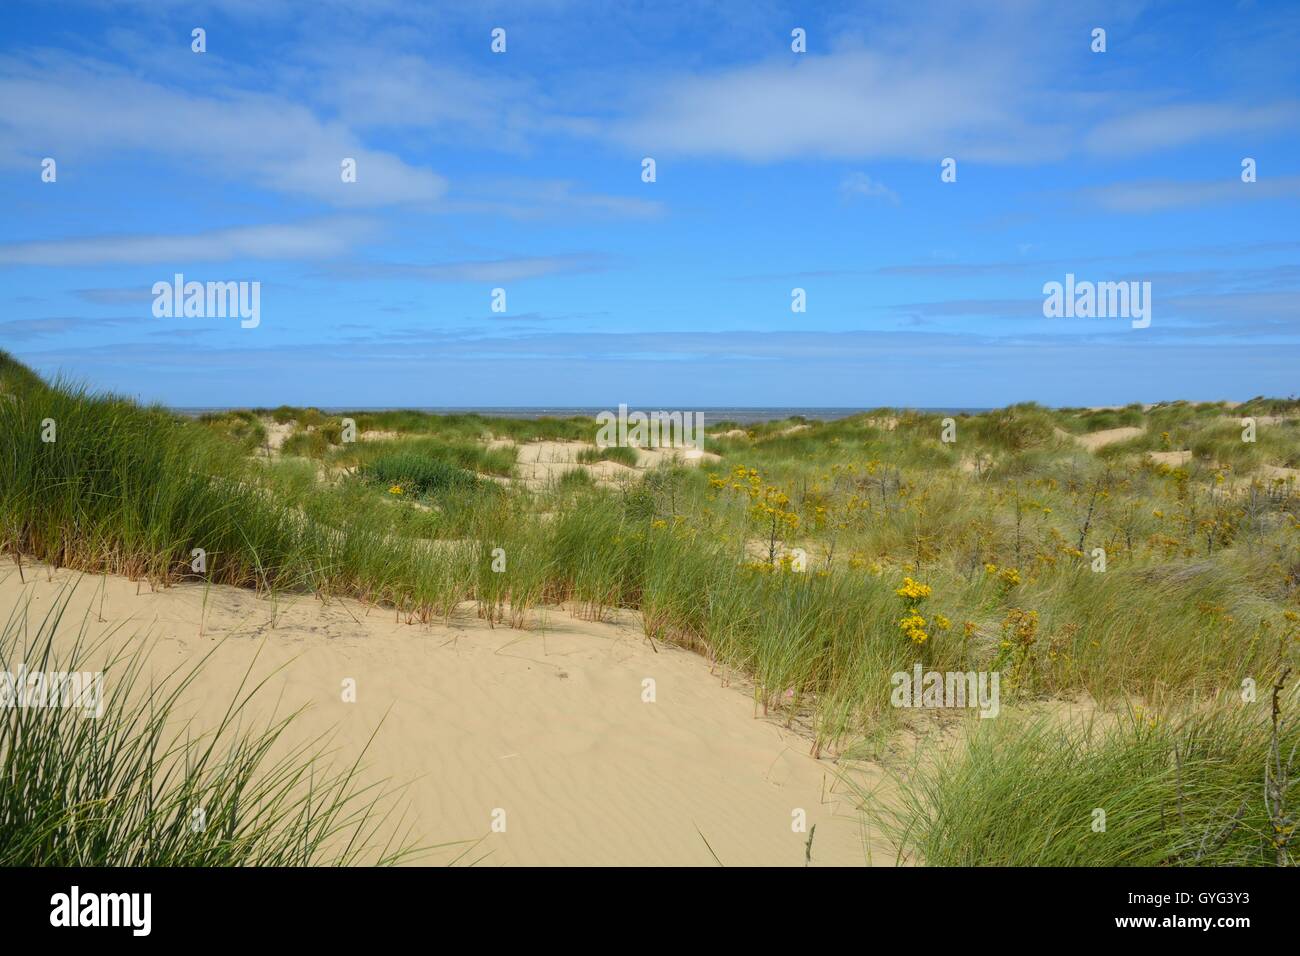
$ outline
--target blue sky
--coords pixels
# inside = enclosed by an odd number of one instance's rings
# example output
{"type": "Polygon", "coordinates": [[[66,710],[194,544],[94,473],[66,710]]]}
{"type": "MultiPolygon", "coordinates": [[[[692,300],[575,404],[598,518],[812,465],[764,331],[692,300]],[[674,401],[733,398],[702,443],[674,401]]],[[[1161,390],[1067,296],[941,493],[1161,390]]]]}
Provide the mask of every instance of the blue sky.
{"type": "Polygon", "coordinates": [[[32,2],[8,0],[0,21],[0,345],[44,373],[171,405],[590,405],[990,406],[1025,400],[1067,405],[1284,395],[1300,392],[1300,14],[1294,2],[767,3],[392,2],[32,2]],[[1116,318],[1044,318],[1042,286],[1070,273],[1082,280],[1151,282],[1152,325],[1142,330],[1116,318]],[[227,318],[155,318],[150,287],[180,271],[188,280],[261,282],[261,324],[253,329],[227,318]],[[357,183],[340,181],[343,158],[357,159],[357,183]],[[940,182],[943,158],[957,160],[957,182],[940,182]],[[191,52],[192,28],[206,29],[207,52],[191,52]],[[491,312],[491,290],[506,289],[507,312],[491,312]],[[1242,158],[1256,160],[1258,181],[1241,182],[1242,158]],[[491,30],[506,30],[506,53],[491,53],[491,30]],[[57,182],[41,182],[43,158],[56,159],[57,182]],[[807,312],[791,312],[793,288],[806,289],[807,312]],[[807,31],[807,53],[791,51],[793,28],[807,31]],[[642,182],[643,157],[656,159],[657,182],[642,182]],[[1090,51],[1095,27],[1106,29],[1106,53],[1090,51]]]}

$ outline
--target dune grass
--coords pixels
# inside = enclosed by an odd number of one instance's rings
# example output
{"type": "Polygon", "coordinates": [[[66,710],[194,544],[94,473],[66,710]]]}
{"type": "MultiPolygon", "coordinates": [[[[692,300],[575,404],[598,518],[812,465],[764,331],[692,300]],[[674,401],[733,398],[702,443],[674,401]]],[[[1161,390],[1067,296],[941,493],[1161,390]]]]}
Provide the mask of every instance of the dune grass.
{"type": "Polygon", "coordinates": [[[229,440],[245,451],[250,453],[263,446],[267,440],[267,430],[256,415],[248,411],[234,411],[217,413],[205,413],[199,417],[199,421],[209,427],[222,433],[229,440]]]}
{"type": "Polygon", "coordinates": [[[1271,720],[1272,701],[1265,687],[1253,703],[1226,697],[1215,705],[1168,714],[1133,709],[1111,720],[1066,724],[1044,718],[974,721],[967,739],[947,755],[908,769],[899,804],[882,804],[864,793],[863,803],[906,860],[941,866],[1048,866],[1293,865],[1296,861],[1295,813],[1300,796],[1300,728],[1294,699],[1279,691],[1277,724],[1271,720]]]}
{"type": "Polygon", "coordinates": [[[635,449],[627,446],[609,446],[584,449],[578,453],[576,460],[580,463],[593,464],[603,461],[612,461],[626,466],[636,468],[638,461],[638,456],[635,449]]]}
{"type": "Polygon", "coordinates": [[[470,413],[433,414],[410,409],[346,411],[326,414],[318,409],[281,406],[275,409],[256,409],[255,414],[268,416],[281,423],[295,421],[305,427],[318,425],[327,421],[340,422],[344,417],[353,419],[359,431],[395,432],[405,435],[435,437],[450,441],[471,442],[494,437],[522,442],[536,440],[592,440],[599,428],[594,419],[582,417],[560,418],[514,419],[470,413]]]}
{"type": "MultiPolygon", "coordinates": [[[[1181,468],[1151,462],[1147,449],[1197,440],[1223,443],[1225,406],[1176,403],[1146,411],[1051,410],[1030,404],[954,418],[956,442],[941,441],[947,416],[883,409],[834,422],[788,421],[747,427],[745,437],[710,435],[722,462],[703,469],[660,467],[620,490],[598,489],[581,466],[540,491],[485,482],[474,474],[511,474],[514,448],[488,448],[484,436],[591,437],[580,420],[522,423],[471,415],[431,416],[412,412],[356,413],[359,426],[396,432],[395,437],[326,447],[317,462],[251,459],[238,433],[64,386],[48,388],[0,365],[15,391],[0,407],[0,433],[14,436],[0,461],[0,547],[59,565],[166,580],[190,576],[193,548],[209,554],[204,580],[259,588],[304,590],[386,604],[418,621],[450,616],[467,600],[489,622],[527,628],[533,608],[565,604],[582,616],[601,619],[617,608],[639,610],[648,636],[698,650],[721,672],[747,680],[758,712],[810,730],[812,752],[845,751],[888,732],[904,718],[890,704],[890,675],[918,663],[939,670],[1000,670],[1008,703],[1087,694],[1104,707],[1124,708],[1139,700],[1179,707],[1237,688],[1247,676],[1266,685],[1280,669],[1277,640],[1300,608],[1300,488],[1271,481],[1239,486],[1194,461],[1181,468]],[[1135,423],[1140,439],[1091,453],[1067,437],[1135,423]],[[56,443],[40,441],[46,418],[59,423],[56,443]],[[908,578],[925,586],[923,599],[904,596],[908,578]],[[924,620],[920,628],[902,624],[914,612],[924,620]]],[[[1281,423],[1261,426],[1259,447],[1240,460],[1280,466],[1300,449],[1300,430],[1281,423]]],[[[272,410],[269,416],[306,427],[296,410],[272,410]]]]}
{"type": "Polygon", "coordinates": [[[314,428],[298,428],[286,438],[281,445],[280,451],[283,456],[289,456],[318,459],[322,459],[339,446],[341,437],[341,429],[337,424],[324,427],[314,428]]]}
{"type": "Polygon", "coordinates": [[[45,384],[39,376],[5,351],[0,350],[0,394],[29,394],[44,388],[45,384]]]}
{"type": "Polygon", "coordinates": [[[390,459],[396,456],[417,457],[446,464],[471,473],[509,477],[514,474],[518,447],[511,445],[491,447],[476,442],[438,438],[413,437],[397,440],[373,440],[351,443],[336,449],[328,459],[330,464],[348,467],[358,467],[363,471],[370,471],[383,459],[390,459]]]}
{"type": "MultiPolygon", "coordinates": [[[[0,866],[223,866],[388,865],[412,858],[419,850],[394,819],[393,791],[359,783],[358,762],[334,770],[327,738],[288,744],[295,715],[250,721],[247,711],[263,684],[246,675],[217,726],[199,728],[180,716],[180,700],[202,667],[170,673],[159,686],[147,678],[143,661],[148,645],[141,643],[134,652],[111,655],[102,666],[100,691],[78,698],[60,691],[20,700],[31,688],[6,688],[6,705],[0,708],[0,866]]],[[[103,638],[91,639],[84,620],[79,626],[63,619],[70,593],[66,589],[32,631],[21,607],[0,628],[0,673],[85,674],[103,638]],[[56,635],[69,630],[74,636],[56,644],[56,635]]]]}
{"type": "Polygon", "coordinates": [[[399,494],[427,495],[449,489],[463,489],[477,487],[481,482],[474,474],[449,462],[410,451],[399,451],[379,456],[368,462],[362,467],[360,474],[366,479],[394,489],[399,494]]]}
{"type": "Polygon", "coordinates": [[[640,609],[650,633],[705,650],[715,660],[753,675],[761,708],[814,713],[821,745],[890,719],[887,674],[915,659],[977,667],[995,660],[1010,619],[1032,610],[1039,624],[1018,668],[1024,694],[1085,691],[1104,701],[1160,693],[1201,694],[1233,683],[1261,666],[1268,630],[1295,601],[1299,567],[1294,496],[1264,496],[1246,510],[1205,476],[1200,484],[1180,470],[1106,460],[1056,441],[1049,411],[1029,405],[959,420],[956,445],[937,442],[942,417],[912,413],[758,429],[714,474],[679,469],[646,474],[637,487],[620,493],[598,492],[579,468],[539,495],[484,486],[467,468],[507,471],[514,451],[426,436],[350,444],[329,458],[335,466],[350,460],[353,474],[328,485],[308,469],[249,462],[239,438],[117,400],[59,386],[0,408],[0,427],[14,436],[0,487],[5,548],[63,565],[166,579],[188,575],[195,547],[207,553],[207,581],[342,594],[390,603],[422,619],[445,614],[461,600],[513,606],[518,623],[534,603],[575,600],[596,616],[615,606],[640,609]],[[905,609],[894,591],[906,573],[931,586],[924,644],[904,639],[897,624],[905,609]],[[531,576],[512,591],[513,573],[485,579],[482,558],[497,548],[530,555],[531,576]],[[957,470],[958,449],[998,459],[978,478],[957,470]],[[806,553],[807,574],[791,574],[790,548],[806,553]],[[40,442],[45,417],[60,423],[56,442],[40,442]],[[1091,571],[1092,551],[1107,551],[1107,574],[1091,571]],[[396,498],[428,498],[434,507],[415,511],[396,498]],[[472,542],[443,549],[430,561],[429,541],[472,542]]]}

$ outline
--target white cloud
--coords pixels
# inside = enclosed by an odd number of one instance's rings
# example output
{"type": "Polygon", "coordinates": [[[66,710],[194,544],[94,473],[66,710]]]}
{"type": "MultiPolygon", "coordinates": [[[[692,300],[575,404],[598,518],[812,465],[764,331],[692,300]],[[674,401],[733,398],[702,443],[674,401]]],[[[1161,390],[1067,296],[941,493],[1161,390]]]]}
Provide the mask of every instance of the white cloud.
{"type": "Polygon", "coordinates": [[[544,256],[525,256],[487,260],[465,261],[425,265],[417,264],[368,262],[335,264],[330,267],[329,274],[344,278],[394,278],[453,283],[460,282],[502,282],[517,281],[554,275],[596,272],[607,269],[608,263],[604,256],[578,253],[544,256]]]}
{"type": "Polygon", "coordinates": [[[113,318],[52,317],[48,318],[9,320],[0,323],[0,335],[7,339],[24,341],[39,338],[56,336],[71,332],[83,333],[112,326],[135,325],[140,324],[140,319],[119,317],[113,318]]]}
{"type": "Polygon", "coordinates": [[[573,182],[561,180],[506,180],[483,184],[463,197],[449,198],[438,206],[441,211],[495,214],[519,220],[564,219],[657,219],[665,214],[664,204],[659,201],[637,197],[580,192],[573,182]]]}
{"type": "Polygon", "coordinates": [[[374,50],[328,46],[317,52],[321,74],[321,97],[351,129],[416,129],[429,131],[439,138],[494,151],[527,151],[534,137],[551,133],[590,134],[598,128],[592,120],[562,114],[528,77],[512,71],[466,71],[410,54],[377,56],[374,50]],[[339,57],[350,64],[348,70],[333,69],[339,57]]]}
{"type": "Polygon", "coordinates": [[[1255,183],[1243,183],[1232,168],[1223,179],[1203,181],[1181,181],[1167,180],[1118,183],[1082,191],[1080,196],[1113,212],[1139,213],[1225,202],[1245,202],[1300,197],[1300,176],[1262,177],[1255,183]]]}
{"type": "Polygon", "coordinates": [[[904,54],[848,50],[822,56],[807,55],[795,62],[776,60],[671,80],[656,86],[640,117],[614,123],[612,133],[618,139],[651,155],[681,153],[729,156],[754,161],[774,161],[802,157],[939,159],[948,155],[993,162],[1024,162],[1060,155],[1065,142],[1053,133],[1059,122],[1029,123],[1023,116],[1030,110],[1022,81],[984,56],[922,61],[904,54]]]}
{"type": "Polygon", "coordinates": [[[409,202],[433,202],[446,192],[446,179],[431,170],[411,165],[392,153],[367,148],[344,123],[320,119],[311,109],[275,95],[242,91],[192,93],[143,80],[124,70],[100,62],[46,54],[31,60],[0,56],[0,101],[5,103],[0,132],[6,143],[0,162],[33,164],[43,157],[100,162],[105,153],[135,151],[165,155],[183,163],[194,163],[233,182],[321,200],[340,206],[365,206],[409,202]],[[341,182],[341,162],[354,157],[358,168],[356,183],[341,182]]]}
{"type": "Polygon", "coordinates": [[[263,225],[216,230],[188,235],[148,235],[102,236],[41,241],[0,243],[0,264],[26,266],[119,265],[126,264],[179,263],[241,259],[310,259],[336,256],[345,252],[369,230],[364,223],[344,220],[290,225],[263,225]]]}
{"type": "Polygon", "coordinates": [[[153,301],[153,295],[150,290],[139,288],[87,288],[73,290],[74,294],[82,300],[97,304],[123,305],[136,304],[153,301]]]}
{"type": "Polygon", "coordinates": [[[1240,139],[1247,134],[1259,134],[1297,128],[1300,124],[1300,102],[1286,101],[1260,106],[1200,103],[1165,105],[1141,110],[1098,123],[1087,135],[1085,143],[1088,150],[1095,153],[1119,155],[1144,153],[1159,149],[1179,146],[1205,139],[1232,135],[1240,139]]]}
{"type": "Polygon", "coordinates": [[[900,201],[898,195],[882,183],[861,172],[852,172],[845,176],[840,185],[841,193],[849,198],[883,199],[897,206],[900,201]]]}
{"type": "Polygon", "coordinates": [[[1055,161],[1077,154],[1140,154],[1218,136],[1250,137],[1300,127],[1300,100],[1241,84],[1215,84],[1222,92],[1213,100],[1168,104],[1169,91],[1135,84],[1132,67],[1086,53],[1090,29],[1102,20],[1116,36],[1147,37],[1158,26],[1145,23],[1144,3],[1121,8],[1091,0],[1062,4],[1030,0],[980,5],[942,0],[925,4],[879,0],[868,17],[846,12],[832,19],[837,29],[819,35],[807,54],[774,53],[760,62],[715,66],[637,82],[641,98],[608,125],[607,134],[642,155],[703,155],[767,162],[806,158],[845,160],[901,159],[936,163],[946,155],[977,162],[1023,164],[1055,161]]]}

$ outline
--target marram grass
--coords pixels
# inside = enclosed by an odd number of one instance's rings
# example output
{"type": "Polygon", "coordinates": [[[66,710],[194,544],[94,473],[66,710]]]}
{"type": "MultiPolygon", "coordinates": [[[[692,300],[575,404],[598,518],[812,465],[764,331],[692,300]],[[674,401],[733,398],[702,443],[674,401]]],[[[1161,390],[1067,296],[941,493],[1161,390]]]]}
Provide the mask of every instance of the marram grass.
{"type": "MultiPolygon", "coordinates": [[[[884,409],[834,422],[791,421],[714,428],[706,447],[723,458],[698,469],[667,467],[637,473],[619,487],[600,487],[578,461],[569,476],[540,489],[503,488],[481,476],[510,474],[515,451],[483,439],[595,438],[594,420],[529,422],[411,412],[357,413],[358,427],[392,432],[380,440],[322,446],[315,460],[249,456],[247,419],[236,414],[198,423],[63,385],[47,386],[13,361],[1,363],[0,548],[55,564],[167,581],[190,577],[239,586],[346,596],[391,607],[413,622],[451,616],[467,600],[489,622],[532,627],[536,608],[561,605],[594,620],[623,608],[640,611],[648,637],[696,649],[719,674],[752,686],[755,711],[812,729],[814,752],[844,751],[865,737],[878,741],[902,719],[890,704],[891,674],[919,663],[937,670],[1002,670],[1005,703],[1088,694],[1105,709],[1141,700],[1169,709],[1235,691],[1247,677],[1266,687],[1300,649],[1300,489],[1268,470],[1297,460],[1300,432],[1288,418],[1261,427],[1258,447],[1240,451],[1240,416],[1295,416],[1300,403],[1259,398],[1239,408],[1181,403],[1113,411],[1053,410],[1025,404],[983,415],[954,415],[956,442],[941,442],[946,416],[884,409]],[[1143,429],[1128,440],[1090,452],[1073,437],[1120,427],[1143,429]],[[40,441],[46,418],[57,421],[58,442],[40,441]],[[190,568],[197,547],[208,556],[201,576],[190,568]]],[[[313,410],[277,409],[266,417],[323,435],[336,420],[313,410]]],[[[1014,775],[1023,753],[990,730],[996,773],[1014,775]]],[[[1042,734],[1040,753],[1065,759],[1077,745],[1042,734]]],[[[1050,835],[1026,818],[1025,831],[1041,841],[1050,835]]],[[[1066,762],[1064,786],[1086,768],[1066,762]]]]}
{"type": "Polygon", "coordinates": [[[196,727],[180,716],[182,698],[203,665],[169,674],[159,685],[147,684],[144,660],[148,645],[89,664],[102,639],[89,639],[85,620],[76,625],[63,617],[70,591],[65,591],[33,629],[20,606],[0,628],[0,671],[58,673],[103,668],[103,711],[97,718],[76,707],[0,706],[0,866],[228,866],[385,865],[415,857],[417,850],[394,814],[396,793],[376,784],[361,784],[358,762],[336,767],[324,737],[290,745],[294,715],[251,721],[246,712],[263,684],[246,675],[216,727],[196,727]],[[70,631],[74,639],[55,642],[57,635],[70,631]]]}
{"type": "Polygon", "coordinates": [[[1289,700],[1283,692],[1278,734],[1274,735],[1267,691],[1253,704],[1228,696],[1215,705],[1161,715],[1134,709],[1117,717],[1072,724],[1024,715],[971,721],[968,736],[945,756],[921,761],[901,773],[901,802],[880,803],[872,794],[863,794],[863,804],[905,860],[939,866],[1268,866],[1295,863],[1300,845],[1295,825],[1300,807],[1300,729],[1293,689],[1289,700]],[[1284,796],[1281,813],[1269,812],[1266,777],[1279,754],[1283,773],[1270,775],[1284,796]]]}

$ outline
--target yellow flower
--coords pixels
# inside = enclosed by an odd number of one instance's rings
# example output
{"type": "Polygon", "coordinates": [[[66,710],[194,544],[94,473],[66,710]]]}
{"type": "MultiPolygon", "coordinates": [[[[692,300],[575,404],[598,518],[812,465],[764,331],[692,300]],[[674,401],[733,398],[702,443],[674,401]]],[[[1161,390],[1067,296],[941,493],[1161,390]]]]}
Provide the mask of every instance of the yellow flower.
{"type": "Polygon", "coordinates": [[[903,631],[904,635],[915,644],[919,645],[928,640],[929,635],[924,629],[927,621],[913,608],[908,614],[897,622],[898,627],[903,631]]]}
{"type": "Polygon", "coordinates": [[[401,486],[395,484],[388,489],[390,494],[399,495],[403,494],[403,490],[401,486]]]}
{"type": "Polygon", "coordinates": [[[950,620],[943,615],[936,615],[935,620],[935,625],[941,630],[946,631],[950,629],[951,625],[950,620]]]}
{"type": "Polygon", "coordinates": [[[905,577],[902,587],[896,590],[896,594],[909,599],[916,600],[930,596],[932,592],[932,588],[909,577],[905,577]]]}

